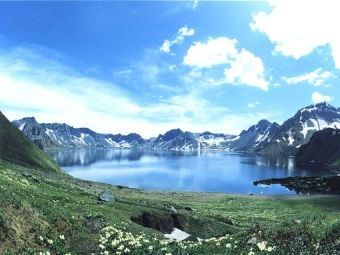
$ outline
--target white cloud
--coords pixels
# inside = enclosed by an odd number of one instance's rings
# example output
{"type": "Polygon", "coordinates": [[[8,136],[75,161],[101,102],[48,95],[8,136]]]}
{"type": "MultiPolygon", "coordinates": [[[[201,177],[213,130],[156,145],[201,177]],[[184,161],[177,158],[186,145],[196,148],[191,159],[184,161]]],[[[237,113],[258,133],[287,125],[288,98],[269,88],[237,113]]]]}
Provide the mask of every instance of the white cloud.
{"type": "Polygon", "coordinates": [[[311,85],[316,86],[320,86],[324,85],[327,80],[334,77],[334,74],[331,72],[327,71],[323,71],[322,68],[319,68],[315,70],[314,71],[297,76],[291,77],[283,77],[283,78],[286,82],[286,83],[290,85],[305,82],[311,85]]]}
{"type": "Polygon", "coordinates": [[[217,65],[226,64],[231,62],[235,57],[238,52],[236,48],[237,40],[224,37],[220,37],[218,38],[211,38],[205,43],[200,42],[196,42],[192,45],[190,47],[186,55],[183,60],[184,64],[189,66],[203,68],[210,68],[217,65]]]}
{"type": "Polygon", "coordinates": [[[312,95],[312,101],[314,104],[322,102],[327,102],[327,103],[331,101],[332,99],[332,97],[330,96],[324,95],[318,92],[314,92],[312,95]]]}
{"type": "Polygon", "coordinates": [[[251,102],[247,104],[249,108],[254,108],[259,105],[261,104],[258,102],[251,102]]]}
{"type": "MultiPolygon", "coordinates": [[[[199,93],[187,92],[152,102],[138,102],[137,98],[113,83],[85,76],[62,64],[49,59],[45,56],[33,54],[29,51],[15,49],[4,54],[0,53],[0,110],[11,120],[29,116],[35,116],[39,122],[53,122],[66,123],[78,127],[88,127],[98,132],[109,133],[123,133],[136,132],[147,138],[167,131],[173,127],[196,132],[208,131],[237,134],[240,130],[245,129],[259,119],[269,115],[265,113],[257,114],[233,114],[225,107],[218,106],[210,100],[204,98],[199,93]]],[[[199,72],[192,75],[199,75],[199,72]]]]}
{"type": "Polygon", "coordinates": [[[222,80],[211,79],[211,82],[216,85],[225,83],[229,83],[237,85],[244,85],[256,87],[264,90],[268,90],[269,84],[265,78],[265,74],[264,66],[261,59],[245,49],[238,50],[236,46],[237,44],[237,40],[224,37],[220,37],[218,38],[210,38],[206,43],[196,42],[191,46],[183,60],[183,64],[197,68],[211,68],[220,65],[227,65],[224,71],[225,78],[222,80]]]}
{"type": "Polygon", "coordinates": [[[192,7],[193,9],[197,9],[199,2],[199,0],[193,0],[192,3],[192,7]]]}
{"type": "Polygon", "coordinates": [[[263,11],[255,13],[251,25],[252,30],[264,33],[275,46],[274,53],[292,57],[298,59],[311,53],[317,48],[321,46],[330,46],[331,51],[335,64],[336,68],[340,68],[340,35],[338,32],[338,25],[340,22],[339,10],[340,6],[338,1],[328,0],[300,0],[296,1],[278,0],[271,0],[270,3],[272,10],[268,13],[263,11]]]}
{"type": "Polygon", "coordinates": [[[165,40],[160,48],[160,51],[164,53],[171,53],[171,47],[174,45],[179,45],[183,43],[186,37],[190,37],[194,35],[195,34],[195,30],[193,28],[189,28],[186,26],[180,28],[179,29],[176,36],[173,40],[169,40],[167,39],[165,40]]]}
{"type": "Polygon", "coordinates": [[[166,53],[170,53],[171,51],[171,47],[172,45],[170,41],[169,40],[165,40],[160,48],[160,51],[166,53]]]}
{"type": "Polygon", "coordinates": [[[250,86],[257,87],[266,91],[267,91],[269,87],[269,83],[264,77],[264,67],[261,59],[250,52],[244,49],[242,49],[240,53],[236,56],[235,60],[231,64],[230,68],[226,68],[224,72],[225,76],[225,81],[228,83],[235,83],[241,85],[246,85],[250,86]]]}

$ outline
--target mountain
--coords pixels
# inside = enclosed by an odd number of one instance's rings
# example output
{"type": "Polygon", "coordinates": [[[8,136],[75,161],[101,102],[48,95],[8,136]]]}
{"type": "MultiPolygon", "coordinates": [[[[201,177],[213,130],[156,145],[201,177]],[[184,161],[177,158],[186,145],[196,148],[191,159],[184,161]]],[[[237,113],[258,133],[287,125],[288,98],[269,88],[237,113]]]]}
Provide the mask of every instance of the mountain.
{"type": "Polygon", "coordinates": [[[32,117],[19,120],[12,122],[35,144],[41,148],[52,148],[56,147],[65,148],[82,148],[86,147],[103,148],[131,148],[157,150],[187,150],[210,149],[219,149],[233,151],[253,152],[265,154],[295,154],[301,145],[306,144],[314,133],[325,128],[340,128],[340,108],[336,108],[326,103],[318,103],[320,104],[311,105],[301,109],[292,117],[285,121],[281,126],[274,122],[272,123],[266,120],[260,120],[257,124],[252,126],[248,129],[243,131],[237,136],[222,134],[216,134],[209,132],[195,133],[174,129],[162,134],[157,137],[145,140],[139,135],[134,133],[126,135],[99,134],[87,128],[75,128],[66,124],[53,123],[48,125],[44,123],[40,124],[32,117]]]}
{"type": "Polygon", "coordinates": [[[20,130],[35,144],[40,148],[46,149],[51,148],[87,148],[126,148],[172,150],[186,150],[209,149],[226,149],[227,142],[236,136],[221,134],[216,134],[209,132],[197,133],[185,132],[179,129],[173,129],[158,137],[145,140],[138,134],[132,133],[127,135],[115,134],[99,134],[87,128],[75,128],[66,124],[52,123],[43,123],[39,124],[34,117],[29,117],[11,122],[20,130]]]}
{"type": "Polygon", "coordinates": [[[278,129],[276,133],[269,142],[265,141],[261,143],[256,151],[257,152],[272,154],[278,154],[282,153],[295,154],[301,145],[308,143],[313,134],[318,131],[327,128],[340,128],[340,108],[336,108],[326,103],[318,103],[320,104],[311,105],[301,109],[292,117],[285,121],[278,129]]]}
{"type": "Polygon", "coordinates": [[[16,120],[11,123],[15,125],[15,126],[19,128],[19,130],[23,132],[35,145],[41,149],[46,148],[52,147],[56,147],[59,145],[52,140],[46,132],[45,128],[37,122],[35,118],[33,117],[27,117],[20,120],[16,120]]]}
{"type": "Polygon", "coordinates": [[[180,129],[174,129],[169,131],[162,135],[160,134],[157,138],[153,138],[147,141],[143,147],[145,149],[175,150],[187,150],[210,149],[225,149],[225,143],[236,136],[221,134],[216,134],[208,132],[198,133],[185,132],[180,129]]]}
{"type": "Polygon", "coordinates": [[[325,166],[331,168],[335,168],[340,170],[340,130],[337,129],[327,128],[325,129],[314,133],[310,140],[307,144],[301,146],[298,151],[295,158],[296,164],[299,166],[313,165],[318,166],[325,166]]]}
{"type": "Polygon", "coordinates": [[[20,130],[35,144],[40,148],[46,149],[49,148],[83,148],[87,147],[106,148],[129,148],[136,147],[144,142],[144,140],[140,135],[132,133],[133,134],[123,135],[99,134],[87,128],[75,128],[66,124],[52,123],[44,123],[40,124],[32,117],[28,118],[24,118],[20,120],[16,120],[12,122],[20,130]]]}
{"type": "Polygon", "coordinates": [[[259,150],[261,144],[265,144],[270,142],[273,137],[274,137],[280,126],[276,122],[272,123],[266,120],[260,120],[257,124],[252,126],[247,130],[242,131],[238,136],[233,139],[228,143],[227,147],[229,147],[231,151],[236,151],[253,152],[259,150]]]}
{"type": "Polygon", "coordinates": [[[46,171],[60,171],[58,166],[54,162],[54,161],[41,150],[37,147],[32,144],[28,138],[23,135],[23,133],[10,123],[4,115],[0,111],[0,159],[16,163],[22,165],[42,169],[46,171]]]}
{"type": "Polygon", "coordinates": [[[196,134],[196,139],[200,144],[200,148],[207,149],[228,149],[227,145],[229,141],[235,138],[237,136],[226,134],[206,132],[208,131],[205,132],[196,134]]]}

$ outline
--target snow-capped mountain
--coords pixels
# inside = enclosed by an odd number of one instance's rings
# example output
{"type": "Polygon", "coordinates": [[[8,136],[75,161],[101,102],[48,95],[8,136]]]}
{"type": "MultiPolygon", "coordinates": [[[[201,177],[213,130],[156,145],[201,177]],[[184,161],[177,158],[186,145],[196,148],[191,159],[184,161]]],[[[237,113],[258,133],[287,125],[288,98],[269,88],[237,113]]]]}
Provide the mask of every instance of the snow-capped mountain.
{"type": "Polygon", "coordinates": [[[150,149],[173,150],[188,150],[211,149],[226,149],[226,143],[235,136],[223,134],[216,134],[208,132],[198,133],[185,132],[179,129],[174,129],[169,131],[164,134],[160,134],[157,138],[153,138],[147,141],[144,146],[145,149],[150,149]]]}
{"type": "Polygon", "coordinates": [[[111,148],[131,148],[155,150],[188,150],[211,149],[219,149],[233,151],[253,152],[271,154],[277,154],[284,153],[295,154],[300,146],[307,143],[315,132],[327,128],[340,128],[340,109],[325,103],[314,104],[301,109],[292,117],[283,123],[281,126],[274,122],[272,123],[266,120],[262,120],[248,129],[243,131],[237,136],[222,134],[218,134],[207,132],[199,133],[195,133],[174,129],[162,134],[157,137],[145,140],[139,135],[134,133],[126,135],[99,134],[87,128],[74,128],[66,124],[40,124],[33,118],[26,118],[19,120],[13,122],[25,135],[41,148],[51,148],[55,147],[66,148],[79,148],[88,147],[111,148]]]}
{"type": "Polygon", "coordinates": [[[44,123],[40,124],[32,117],[28,118],[24,118],[20,120],[13,121],[13,124],[19,128],[23,133],[39,147],[44,149],[51,148],[82,148],[86,147],[107,148],[131,148],[144,143],[144,139],[140,135],[132,133],[133,134],[123,135],[99,134],[87,128],[75,128],[66,124],[52,123],[44,123]]]}
{"type": "Polygon", "coordinates": [[[53,147],[57,146],[57,142],[56,144],[54,140],[53,141],[50,137],[46,132],[46,131],[43,126],[38,123],[34,117],[28,117],[20,120],[16,120],[12,122],[21,131],[38,147],[42,149],[45,148],[53,147]]]}
{"type": "Polygon", "coordinates": [[[199,133],[195,134],[195,138],[199,143],[199,147],[205,149],[230,149],[227,145],[230,141],[236,137],[235,135],[222,134],[218,134],[209,132],[202,132],[204,133],[199,133]]]}
{"type": "Polygon", "coordinates": [[[280,126],[276,122],[272,123],[266,120],[260,120],[257,124],[252,126],[247,130],[242,131],[239,135],[230,141],[228,145],[231,151],[236,151],[253,152],[259,150],[261,144],[269,143],[275,135],[278,130],[280,126]]]}
{"type": "Polygon", "coordinates": [[[259,147],[258,152],[271,153],[269,154],[287,153],[294,154],[300,146],[307,143],[315,132],[328,128],[340,128],[340,108],[336,108],[326,103],[318,103],[320,104],[311,105],[301,109],[291,118],[284,122],[279,128],[275,135],[269,143],[263,142],[259,147]]]}

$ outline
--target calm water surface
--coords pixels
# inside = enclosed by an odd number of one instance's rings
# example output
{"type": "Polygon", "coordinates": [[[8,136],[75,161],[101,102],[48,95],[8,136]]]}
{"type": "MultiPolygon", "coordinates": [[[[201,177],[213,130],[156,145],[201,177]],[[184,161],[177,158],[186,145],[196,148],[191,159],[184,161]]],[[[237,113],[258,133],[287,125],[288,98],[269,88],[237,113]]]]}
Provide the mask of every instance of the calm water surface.
{"type": "Polygon", "coordinates": [[[295,167],[293,158],[289,157],[277,158],[270,158],[261,156],[237,153],[209,151],[201,152],[150,152],[127,150],[96,150],[83,149],[77,150],[49,151],[50,155],[61,165],[63,169],[71,175],[78,178],[138,188],[164,190],[220,192],[250,194],[285,194],[294,193],[278,185],[266,187],[258,187],[253,185],[253,181],[263,179],[278,177],[318,175],[328,175],[326,171],[318,172],[306,169],[299,169],[295,167]]]}

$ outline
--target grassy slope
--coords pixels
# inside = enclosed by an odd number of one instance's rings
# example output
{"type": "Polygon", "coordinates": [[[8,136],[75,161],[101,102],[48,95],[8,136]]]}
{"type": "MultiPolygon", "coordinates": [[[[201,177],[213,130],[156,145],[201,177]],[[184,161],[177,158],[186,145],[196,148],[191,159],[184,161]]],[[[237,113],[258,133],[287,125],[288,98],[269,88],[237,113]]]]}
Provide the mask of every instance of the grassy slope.
{"type": "Polygon", "coordinates": [[[0,111],[0,161],[1,159],[17,163],[18,164],[44,169],[46,171],[59,171],[59,167],[41,150],[35,146],[15,127],[8,121],[4,115],[0,111]]]}
{"type": "MultiPolygon", "coordinates": [[[[265,198],[229,195],[200,193],[154,192],[123,188],[78,180],[61,173],[47,173],[9,163],[1,162],[0,167],[0,254],[5,254],[6,250],[14,254],[31,254],[48,249],[56,254],[62,254],[70,251],[74,254],[86,254],[97,249],[99,234],[98,230],[106,224],[115,224],[119,227],[124,228],[122,222],[128,223],[128,230],[134,233],[144,232],[148,235],[152,233],[158,235],[156,231],[144,228],[130,221],[130,217],[144,211],[156,212],[160,214],[167,213],[169,205],[174,205],[185,220],[185,230],[204,238],[215,236],[221,236],[229,232],[240,245],[231,251],[223,245],[218,246],[213,242],[204,244],[192,254],[238,254],[251,248],[246,243],[253,235],[257,235],[257,240],[265,240],[277,247],[276,254],[291,254],[298,249],[305,251],[313,249],[313,244],[324,243],[323,249],[336,249],[340,247],[336,246],[340,231],[340,219],[339,215],[340,201],[338,197],[290,198],[285,196],[265,198]],[[102,204],[98,204],[97,199],[98,192],[108,188],[113,191],[117,201],[102,204]],[[53,245],[48,246],[37,239],[40,235],[56,241],[62,233],[67,239],[61,244],[55,241],[53,245]],[[235,221],[233,226],[225,224],[229,220],[235,221]],[[188,205],[193,211],[184,210],[188,205]],[[302,223],[295,223],[296,219],[302,223]]],[[[307,252],[303,254],[314,254],[307,252]]]]}

